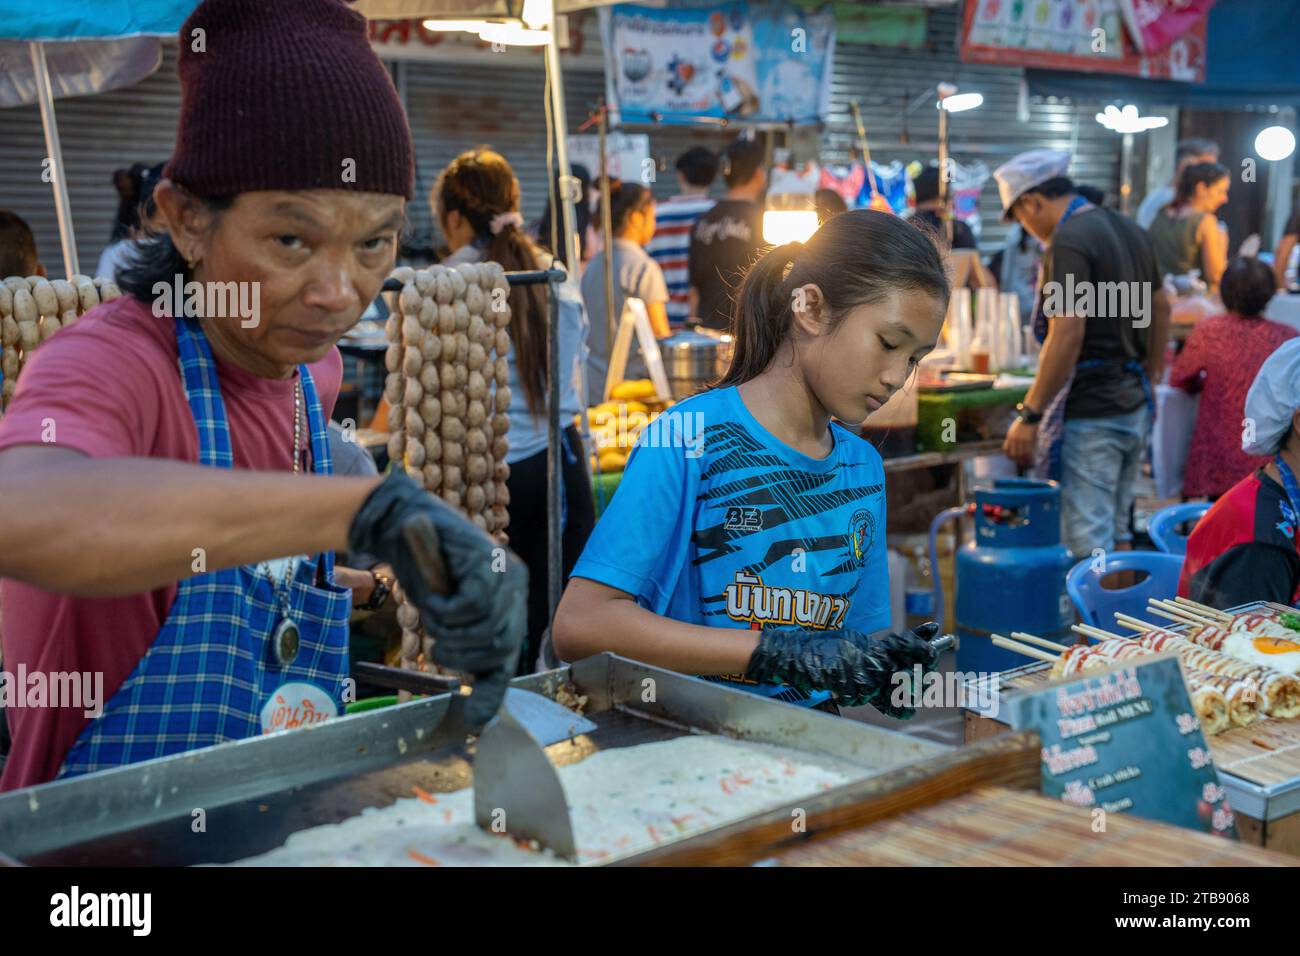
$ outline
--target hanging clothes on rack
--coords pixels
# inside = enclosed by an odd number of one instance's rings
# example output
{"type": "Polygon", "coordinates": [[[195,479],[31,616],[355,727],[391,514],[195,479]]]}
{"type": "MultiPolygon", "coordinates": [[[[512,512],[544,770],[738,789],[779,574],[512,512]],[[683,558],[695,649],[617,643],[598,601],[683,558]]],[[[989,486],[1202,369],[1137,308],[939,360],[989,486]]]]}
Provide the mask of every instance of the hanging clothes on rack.
{"type": "Polygon", "coordinates": [[[818,188],[830,189],[838,193],[852,209],[856,205],[867,179],[865,166],[860,162],[854,162],[848,165],[822,165],[818,188]]]}
{"type": "MultiPolygon", "coordinates": [[[[911,177],[906,166],[897,160],[888,165],[872,162],[872,168],[878,193],[882,195],[894,213],[901,216],[907,212],[912,202],[911,177]]],[[[873,193],[869,179],[864,184],[857,200],[857,205],[861,207],[869,207],[873,193]]]]}
{"type": "Polygon", "coordinates": [[[953,200],[953,212],[954,218],[966,223],[978,241],[981,234],[981,223],[978,210],[979,196],[990,174],[986,165],[978,160],[969,164],[962,164],[950,159],[951,167],[951,177],[950,184],[953,200]]]}

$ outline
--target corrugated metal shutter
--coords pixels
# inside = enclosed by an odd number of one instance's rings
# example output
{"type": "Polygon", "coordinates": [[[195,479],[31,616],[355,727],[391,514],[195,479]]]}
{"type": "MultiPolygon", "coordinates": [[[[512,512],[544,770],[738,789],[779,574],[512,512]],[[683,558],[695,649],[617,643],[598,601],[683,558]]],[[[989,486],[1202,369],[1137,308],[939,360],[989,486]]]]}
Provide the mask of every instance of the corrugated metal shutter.
{"type": "MultiPolygon", "coordinates": [[[[873,158],[877,163],[937,159],[937,111],[927,102],[917,107],[905,119],[911,144],[901,145],[904,106],[941,80],[955,82],[965,90],[982,92],[986,100],[978,110],[950,116],[950,147],[954,160],[963,164],[982,161],[990,171],[1020,151],[1035,148],[1064,148],[1074,152],[1072,174],[1076,180],[1105,190],[1114,201],[1119,189],[1119,138],[1093,120],[1100,104],[1049,100],[1032,102],[1028,123],[1017,121],[1017,105],[1022,69],[960,63],[957,53],[959,6],[929,11],[926,50],[910,50],[874,47],[858,44],[837,44],[831,95],[831,114],[824,130],[801,129],[792,140],[797,162],[816,157],[827,163],[847,163],[857,135],[849,102],[859,100],[873,158]]],[[[628,127],[629,131],[650,132],[651,150],[661,171],[653,189],[660,200],[678,191],[673,166],[676,156],[693,144],[722,149],[737,133],[709,127],[628,127]]],[[[991,174],[981,194],[982,248],[989,253],[1000,247],[1007,233],[991,174]]],[[[723,190],[720,178],[712,191],[719,196],[723,190]]]]}
{"type": "MultiPolygon", "coordinates": [[[[1114,201],[1119,189],[1119,137],[1100,126],[1093,118],[1099,107],[1097,103],[1031,102],[1029,122],[1017,120],[1017,102],[1022,69],[961,63],[957,55],[959,9],[931,10],[926,50],[914,51],[837,43],[830,118],[821,140],[821,158],[828,162],[845,162],[857,137],[849,101],[859,99],[873,159],[879,162],[931,160],[937,157],[937,112],[930,103],[923,103],[906,117],[911,145],[900,145],[904,105],[940,81],[954,82],[964,90],[982,92],[985,101],[979,109],[949,116],[950,152],[957,163],[983,162],[991,171],[1017,153],[1032,148],[1064,148],[1074,153],[1071,175],[1078,181],[1105,190],[1114,201]]],[[[999,247],[1006,236],[995,184],[990,176],[980,197],[981,247],[988,253],[999,247]]]]}
{"type": "MultiPolygon", "coordinates": [[[[536,67],[500,67],[489,71],[464,64],[404,63],[406,100],[417,160],[416,196],[408,211],[413,245],[425,244],[434,233],[428,198],[438,174],[459,152],[477,145],[488,145],[507,158],[520,181],[523,212],[530,224],[542,214],[547,199],[546,144],[544,97],[545,74],[539,61],[536,67]]],[[[571,69],[565,72],[566,110],[570,131],[575,131],[585,120],[589,111],[603,91],[603,74],[597,71],[571,69]]]]}
{"type": "MultiPolygon", "coordinates": [[[[958,19],[956,8],[930,11],[928,49],[916,51],[838,44],[832,92],[832,112],[825,131],[808,130],[795,139],[797,159],[809,158],[819,151],[824,162],[846,162],[855,136],[849,101],[860,100],[874,158],[880,162],[932,158],[935,154],[936,111],[924,103],[907,117],[912,145],[900,145],[903,104],[943,78],[985,95],[980,109],[951,117],[952,156],[961,163],[980,159],[991,169],[1021,150],[1038,147],[1069,148],[1075,152],[1074,177],[1117,194],[1119,139],[1092,120],[1098,104],[1034,102],[1028,124],[1015,119],[1021,69],[959,63],[956,50],[958,19]]],[[[530,222],[540,215],[546,200],[546,149],[543,105],[544,71],[537,66],[488,68],[466,64],[408,62],[404,84],[417,157],[416,197],[409,210],[413,242],[429,243],[434,236],[427,196],[438,173],[461,149],[488,143],[508,157],[521,181],[524,211],[530,222]]],[[[179,105],[174,44],[166,44],[160,71],[132,89],[57,102],[82,271],[91,271],[108,238],[118,199],[109,179],[113,170],[137,161],[156,162],[171,154],[179,105]]],[[[51,190],[39,177],[45,148],[37,109],[30,107],[0,111],[0,207],[13,208],[33,225],[43,261],[52,272],[62,272],[51,190]]],[[[662,199],[677,191],[673,160],[687,147],[699,143],[719,150],[736,134],[707,127],[661,127],[649,129],[652,153],[661,168],[653,190],[662,199]]],[[[602,72],[568,65],[564,73],[570,132],[577,129],[604,91],[602,72]]],[[[990,252],[1004,237],[995,187],[990,179],[981,196],[982,246],[990,252]]],[[[595,27],[584,31],[586,44],[600,44],[595,27]]]]}
{"type": "MultiPolygon", "coordinates": [[[[81,271],[91,275],[110,237],[119,199],[110,179],[114,170],[139,162],[153,164],[167,159],[173,151],[180,96],[176,75],[176,44],[165,42],[163,61],[157,72],[135,86],[105,94],[59,100],[55,102],[81,271]]],[[[33,227],[41,260],[51,275],[62,275],[64,271],[51,185],[41,180],[46,148],[37,106],[0,110],[0,207],[14,210],[33,227]]]]}

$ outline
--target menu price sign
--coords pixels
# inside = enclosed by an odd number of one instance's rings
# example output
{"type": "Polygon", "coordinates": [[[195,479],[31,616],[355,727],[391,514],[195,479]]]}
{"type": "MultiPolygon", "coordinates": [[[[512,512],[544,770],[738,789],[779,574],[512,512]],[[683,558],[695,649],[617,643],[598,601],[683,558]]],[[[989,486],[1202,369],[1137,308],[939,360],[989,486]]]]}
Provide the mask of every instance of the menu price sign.
{"type": "Polygon", "coordinates": [[[1042,741],[1042,793],[1080,807],[1123,813],[1236,839],[1235,822],[1200,724],[1192,706],[1178,657],[1171,653],[1134,665],[1092,672],[1007,701],[1012,727],[1038,731],[1042,741]]]}

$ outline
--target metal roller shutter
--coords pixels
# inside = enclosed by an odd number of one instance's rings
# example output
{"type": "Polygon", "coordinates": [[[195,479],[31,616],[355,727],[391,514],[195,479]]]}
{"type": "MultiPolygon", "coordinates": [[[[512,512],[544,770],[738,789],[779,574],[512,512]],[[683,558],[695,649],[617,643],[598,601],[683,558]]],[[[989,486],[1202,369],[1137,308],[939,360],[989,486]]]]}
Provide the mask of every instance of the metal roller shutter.
{"type": "MultiPolygon", "coordinates": [[[[1098,103],[1031,102],[1029,122],[1017,120],[1017,102],[1023,69],[961,63],[957,55],[959,9],[930,10],[926,50],[913,51],[837,43],[830,118],[821,140],[821,158],[828,162],[846,162],[857,136],[849,101],[859,99],[873,159],[879,163],[937,158],[937,110],[925,102],[906,116],[911,145],[900,145],[903,105],[943,80],[956,83],[964,90],[982,92],[985,101],[979,109],[950,116],[949,130],[950,152],[957,163],[983,162],[991,171],[1020,151],[1036,148],[1063,148],[1075,154],[1071,174],[1076,180],[1105,190],[1113,200],[1118,195],[1120,138],[1094,121],[1098,103]]],[[[996,187],[991,175],[980,196],[981,248],[990,253],[1001,246],[1008,228],[1002,223],[996,187]]]]}
{"type": "MultiPolygon", "coordinates": [[[[416,195],[408,211],[413,245],[427,244],[434,232],[428,196],[440,171],[461,151],[479,145],[490,146],[508,159],[520,182],[523,212],[530,225],[543,213],[547,197],[546,132],[543,96],[545,77],[539,61],[537,67],[500,67],[489,72],[459,64],[412,62],[405,64],[405,94],[417,160],[416,195]],[[467,69],[474,72],[473,82],[467,82],[467,69]]],[[[580,126],[604,89],[602,73],[583,69],[565,72],[566,110],[570,132],[580,126]]]]}
{"type": "MultiPolygon", "coordinates": [[[[874,158],[881,163],[934,157],[936,112],[924,103],[907,117],[911,145],[900,145],[903,103],[944,78],[985,95],[983,107],[951,118],[952,156],[960,162],[982,161],[991,169],[1019,151],[1037,147],[1069,148],[1075,153],[1074,178],[1117,194],[1119,139],[1092,120],[1097,103],[1034,102],[1027,124],[1016,120],[1016,105],[1022,70],[960,63],[956,52],[958,17],[955,8],[930,11],[927,49],[916,51],[838,44],[829,121],[824,131],[806,130],[794,139],[797,159],[809,158],[819,152],[824,162],[846,162],[855,136],[849,101],[859,99],[874,158]]],[[[540,65],[495,68],[411,61],[400,67],[417,157],[416,195],[409,212],[413,243],[430,244],[435,238],[427,197],[438,173],[459,151],[478,144],[492,145],[508,158],[520,179],[525,217],[532,223],[546,203],[546,149],[543,105],[544,73],[540,65]]],[[[156,162],[171,154],[179,105],[175,44],[164,44],[164,63],[154,75],[132,88],[98,96],[61,100],[56,103],[83,272],[91,271],[108,239],[118,199],[110,181],[112,170],[138,162],[156,162]]],[[[62,272],[52,194],[40,177],[45,148],[37,108],[0,110],[0,207],[14,209],[32,224],[43,261],[51,272],[62,272]]],[[[736,133],[710,127],[661,127],[629,131],[649,132],[652,153],[661,171],[652,187],[661,199],[676,193],[675,156],[693,144],[721,149],[736,133]]],[[[605,91],[602,72],[568,65],[565,74],[569,131],[576,130],[605,91]]],[[[1006,235],[991,179],[981,195],[982,247],[992,252],[1006,235]]],[[[598,30],[585,30],[586,43],[599,45],[598,30]]]]}
{"type": "MultiPolygon", "coordinates": [[[[61,139],[81,272],[90,275],[108,242],[119,199],[110,179],[114,170],[139,162],[153,164],[168,159],[173,149],[181,95],[176,79],[176,44],[164,43],[162,64],[154,74],[132,87],[99,95],[56,100],[55,107],[61,139]]],[[[0,207],[14,210],[30,224],[36,236],[40,258],[51,276],[64,274],[52,188],[40,178],[46,151],[39,110],[35,105],[0,111],[0,207]]]]}

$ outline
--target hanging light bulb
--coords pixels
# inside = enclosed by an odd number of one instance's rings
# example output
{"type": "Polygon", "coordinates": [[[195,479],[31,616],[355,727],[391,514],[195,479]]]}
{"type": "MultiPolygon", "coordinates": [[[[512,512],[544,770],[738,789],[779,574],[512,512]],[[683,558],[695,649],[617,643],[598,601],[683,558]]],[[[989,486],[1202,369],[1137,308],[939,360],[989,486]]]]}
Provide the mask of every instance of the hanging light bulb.
{"type": "Polygon", "coordinates": [[[1121,109],[1112,104],[1106,106],[1103,112],[1095,114],[1096,121],[1108,129],[1121,134],[1139,133],[1162,127],[1168,124],[1168,117],[1141,117],[1136,106],[1128,103],[1121,109]]]}
{"type": "Polygon", "coordinates": [[[477,32],[482,41],[510,46],[539,46],[548,43],[549,33],[545,30],[529,29],[517,23],[486,23],[477,32]]]}
{"type": "Polygon", "coordinates": [[[1296,137],[1289,128],[1276,125],[1265,128],[1255,138],[1255,151],[1264,159],[1270,161],[1279,161],[1287,158],[1293,154],[1296,146],[1296,137]]]}
{"type": "Polygon", "coordinates": [[[984,96],[978,92],[966,92],[948,96],[938,102],[937,106],[951,113],[961,112],[976,108],[983,104],[984,96]]]}
{"type": "Polygon", "coordinates": [[[489,24],[486,20],[457,20],[425,19],[422,24],[425,29],[432,32],[455,32],[459,31],[477,33],[489,24]]]}
{"type": "Polygon", "coordinates": [[[525,0],[522,12],[522,19],[526,27],[539,30],[549,27],[553,16],[553,0],[525,0]]]}
{"type": "Polygon", "coordinates": [[[813,195],[800,193],[769,194],[762,222],[763,240],[773,246],[794,242],[805,242],[818,230],[819,222],[813,195]]]}

